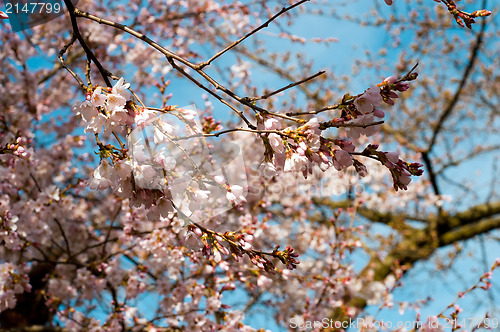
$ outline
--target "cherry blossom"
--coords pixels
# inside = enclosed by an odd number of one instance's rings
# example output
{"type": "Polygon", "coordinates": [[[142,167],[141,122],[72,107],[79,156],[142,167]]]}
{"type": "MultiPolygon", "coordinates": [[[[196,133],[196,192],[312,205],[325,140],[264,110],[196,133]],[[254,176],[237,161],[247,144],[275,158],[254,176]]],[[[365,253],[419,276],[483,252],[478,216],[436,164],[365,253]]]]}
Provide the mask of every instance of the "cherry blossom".
{"type": "Polygon", "coordinates": [[[336,169],[340,171],[341,170],[346,167],[351,166],[353,163],[352,158],[347,151],[343,150],[336,150],[334,155],[334,159],[333,164],[336,169]]]}
{"type": "Polygon", "coordinates": [[[245,197],[243,196],[244,190],[241,186],[237,185],[233,185],[228,188],[228,191],[226,195],[226,196],[229,201],[235,205],[246,201],[245,197]]]}
{"type": "Polygon", "coordinates": [[[112,186],[113,183],[111,182],[112,168],[106,160],[103,160],[94,172],[93,177],[89,181],[89,187],[92,189],[97,189],[102,190],[112,186]]]}

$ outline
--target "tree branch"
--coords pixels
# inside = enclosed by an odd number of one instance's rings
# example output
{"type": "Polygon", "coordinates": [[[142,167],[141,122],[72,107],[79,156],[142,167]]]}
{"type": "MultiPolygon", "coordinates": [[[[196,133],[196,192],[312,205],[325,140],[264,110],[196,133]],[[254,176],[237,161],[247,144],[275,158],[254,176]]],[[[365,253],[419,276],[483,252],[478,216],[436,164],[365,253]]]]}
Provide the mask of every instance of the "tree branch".
{"type": "MultiPolygon", "coordinates": [[[[266,99],[274,95],[286,90],[301,84],[313,79],[325,73],[325,71],[320,71],[320,72],[305,78],[299,81],[294,83],[290,83],[290,84],[284,87],[274,91],[258,97],[253,97],[247,99],[250,101],[255,101],[259,100],[266,99]]],[[[290,116],[288,113],[285,115],[290,116]]]]}
{"type": "Polygon", "coordinates": [[[447,107],[440,116],[440,117],[434,129],[432,137],[426,151],[430,153],[435,144],[437,137],[441,131],[445,121],[452,113],[456,105],[460,98],[463,89],[471,73],[474,66],[475,61],[477,57],[482,44],[484,34],[486,27],[486,20],[482,20],[481,29],[476,39],[474,46],[473,46],[468,64],[460,82],[459,86],[454,95],[452,99],[447,107]]]}
{"type": "Polygon", "coordinates": [[[210,64],[216,59],[228,51],[236,46],[249,37],[262,29],[266,27],[274,20],[281,15],[294,8],[310,0],[302,0],[288,7],[283,7],[282,10],[273,16],[264,23],[243,37],[232,43],[228,46],[222,50],[218,52],[208,60],[204,62],[197,65],[197,69],[202,69],[210,64]]]}
{"type": "Polygon", "coordinates": [[[481,221],[481,219],[492,217],[500,213],[500,201],[493,203],[487,203],[474,206],[465,211],[457,213],[454,216],[446,217],[447,230],[451,230],[455,228],[464,226],[481,221]]]}
{"type": "Polygon", "coordinates": [[[483,234],[495,229],[500,228],[500,217],[496,217],[494,218],[489,218],[479,221],[475,223],[467,224],[445,233],[439,236],[440,243],[439,244],[440,247],[448,245],[458,241],[463,241],[474,237],[478,235],[483,234]]]}
{"type": "Polygon", "coordinates": [[[80,33],[76,18],[76,11],[77,11],[70,0],[63,0],[67,7],[70,17],[71,23],[73,28],[73,32],[76,37],[87,55],[96,66],[98,69],[103,79],[108,87],[112,86],[110,80],[109,82],[108,73],[103,67],[99,61],[95,56],[88,46],[80,33]]]}

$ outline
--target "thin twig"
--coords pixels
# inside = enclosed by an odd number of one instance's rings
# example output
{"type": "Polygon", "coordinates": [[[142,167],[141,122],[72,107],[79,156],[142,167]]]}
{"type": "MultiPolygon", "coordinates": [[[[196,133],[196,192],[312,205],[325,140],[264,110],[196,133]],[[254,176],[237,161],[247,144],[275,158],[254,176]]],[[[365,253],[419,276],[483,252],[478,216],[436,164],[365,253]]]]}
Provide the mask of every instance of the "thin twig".
{"type": "Polygon", "coordinates": [[[71,257],[72,256],[70,247],[68,239],[62,226],[62,225],[58,219],[59,218],[54,218],[54,220],[56,223],[60,232],[61,232],[62,236],[64,240],[68,256],[69,257],[71,257]]]}
{"type": "Polygon", "coordinates": [[[122,24],[107,20],[85,12],[75,9],[75,15],[95,21],[99,23],[111,26],[126,32],[144,41],[160,52],[165,55],[171,66],[201,88],[235,111],[243,120],[249,128],[256,129],[244,116],[242,111],[240,111],[226,101],[211,90],[204,86],[174,62],[176,60],[197,72],[201,76],[212,85],[215,89],[223,91],[226,94],[240,103],[262,114],[269,114],[300,123],[304,120],[297,119],[278,113],[273,113],[256,105],[255,105],[245,98],[239,96],[235,93],[219,83],[196,65],[168,50],[158,44],[143,34],[132,29],[122,24]]]}
{"type": "Polygon", "coordinates": [[[284,87],[277,90],[258,97],[256,97],[248,98],[249,101],[255,101],[259,100],[266,99],[274,95],[286,90],[301,84],[313,79],[325,73],[325,71],[320,71],[320,72],[305,78],[299,81],[294,83],[290,83],[290,84],[284,87]]]}
{"type": "Polygon", "coordinates": [[[64,2],[67,6],[74,34],[80,43],[82,47],[85,51],[88,57],[94,62],[107,86],[111,88],[111,84],[108,77],[108,73],[103,67],[92,51],[88,46],[80,33],[76,18],[76,13],[77,9],[72,4],[71,0],[64,0],[64,2]]]}
{"type": "Polygon", "coordinates": [[[30,171],[30,176],[34,182],[36,187],[39,192],[42,192],[41,188],[38,182],[31,172],[30,171]]]}
{"type": "MultiPolygon", "coordinates": [[[[116,28],[126,32],[141,40],[145,41],[148,44],[162,53],[188,66],[193,69],[195,69],[196,65],[183,58],[163,47],[145,35],[125,25],[116,22],[101,18],[86,12],[80,10],[75,8],[73,13],[77,16],[89,19],[94,21],[100,24],[108,25],[116,28]]],[[[70,0],[65,0],[66,3],[70,0]]]]}
{"type": "Polygon", "coordinates": [[[83,82],[74,71],[69,68],[65,63],[64,57],[63,56],[71,45],[77,40],[76,34],[74,32],[71,39],[59,52],[59,55],[60,67],[66,69],[80,85],[82,89],[86,88],[84,83],[83,82]]]}
{"type": "Polygon", "coordinates": [[[272,133],[277,134],[281,136],[288,137],[290,137],[290,135],[281,131],[277,130],[264,130],[250,129],[244,128],[238,127],[240,128],[235,128],[224,130],[215,133],[203,134],[205,133],[200,134],[196,134],[187,136],[174,138],[171,140],[176,141],[200,137],[219,137],[220,135],[238,131],[247,132],[258,134],[267,134],[272,133]]]}
{"type": "Polygon", "coordinates": [[[431,140],[427,148],[427,152],[431,152],[434,146],[438,136],[443,126],[445,121],[451,114],[460,98],[463,89],[473,69],[475,61],[477,57],[482,44],[484,34],[486,27],[486,20],[483,20],[481,24],[481,29],[478,35],[477,35],[475,43],[471,51],[471,55],[468,63],[458,87],[452,99],[446,108],[440,116],[438,121],[435,126],[431,140]]]}
{"type": "Polygon", "coordinates": [[[250,122],[244,115],[242,111],[239,110],[224,99],[214,92],[208,88],[206,87],[195,79],[184,70],[175,63],[173,58],[167,58],[172,67],[178,71],[198,86],[213,96],[222,103],[224,104],[233,110],[246,124],[249,128],[256,129],[256,127],[252,124],[250,122]]]}
{"type": "Polygon", "coordinates": [[[112,232],[113,225],[120,212],[122,207],[121,204],[117,207],[117,209],[113,217],[110,221],[110,225],[108,228],[105,239],[103,242],[104,243],[101,254],[101,257],[104,257],[106,253],[106,245],[109,241],[111,234],[111,230],[112,232]]]}
{"type": "Polygon", "coordinates": [[[283,7],[280,12],[279,12],[273,16],[264,23],[247,34],[243,37],[234,42],[222,50],[218,52],[208,60],[204,62],[197,65],[197,69],[202,69],[210,64],[216,59],[228,51],[233,48],[252,35],[266,27],[279,16],[296,7],[310,0],[302,0],[288,7],[283,7]]]}
{"type": "Polygon", "coordinates": [[[313,115],[318,114],[325,111],[337,109],[341,106],[339,104],[335,104],[335,105],[326,106],[320,109],[315,111],[303,112],[289,112],[285,114],[289,116],[306,115],[313,115]]]}

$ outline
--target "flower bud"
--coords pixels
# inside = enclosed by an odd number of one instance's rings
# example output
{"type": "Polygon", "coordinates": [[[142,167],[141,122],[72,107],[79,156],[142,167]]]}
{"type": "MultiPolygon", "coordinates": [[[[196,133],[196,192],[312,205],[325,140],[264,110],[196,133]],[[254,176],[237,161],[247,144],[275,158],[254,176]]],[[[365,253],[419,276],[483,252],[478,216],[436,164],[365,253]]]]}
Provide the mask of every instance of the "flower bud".
{"type": "Polygon", "coordinates": [[[418,77],[418,73],[416,72],[412,73],[408,76],[409,81],[410,80],[414,80],[418,77]]]}

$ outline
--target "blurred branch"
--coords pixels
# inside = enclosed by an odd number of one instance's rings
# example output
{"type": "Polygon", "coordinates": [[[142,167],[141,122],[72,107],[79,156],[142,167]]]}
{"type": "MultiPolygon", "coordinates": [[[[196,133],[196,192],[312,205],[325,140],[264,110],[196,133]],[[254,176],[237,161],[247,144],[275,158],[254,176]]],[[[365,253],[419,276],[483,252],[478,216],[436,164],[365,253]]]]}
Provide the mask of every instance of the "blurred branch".
{"type": "Polygon", "coordinates": [[[14,328],[6,329],[0,328],[0,332],[68,332],[70,331],[66,328],[58,327],[49,327],[41,325],[32,325],[34,326],[30,326],[18,328],[14,328]]]}
{"type": "Polygon", "coordinates": [[[437,123],[434,128],[432,137],[430,142],[427,148],[426,152],[431,152],[436,142],[437,138],[441,131],[446,120],[452,113],[455,107],[461,96],[464,87],[471,73],[473,68],[480,49],[482,44],[484,34],[486,27],[486,20],[482,20],[481,29],[472,48],[468,63],[458,87],[452,99],[446,108],[441,114],[437,123]]]}
{"type": "Polygon", "coordinates": [[[500,228],[500,217],[496,217],[494,218],[489,218],[479,221],[475,223],[467,224],[445,233],[440,236],[440,247],[448,245],[457,241],[463,241],[488,232],[495,229],[500,228]]]}
{"type": "Polygon", "coordinates": [[[458,213],[453,216],[445,217],[447,226],[449,230],[481,221],[481,219],[488,218],[500,214],[500,201],[493,203],[489,203],[477,205],[466,210],[458,213]]]}
{"type": "Polygon", "coordinates": [[[424,151],[421,155],[428,173],[429,175],[429,179],[430,181],[435,195],[440,195],[440,191],[437,182],[436,174],[435,174],[431,160],[428,155],[428,152],[424,151]]]}
{"type": "MultiPolygon", "coordinates": [[[[52,69],[40,78],[37,83],[41,84],[45,82],[51,78],[57,73],[58,73],[61,68],[63,68],[63,65],[59,62],[57,62],[52,69]]],[[[86,52],[83,50],[79,50],[69,55],[65,61],[66,66],[67,65],[72,63],[83,55],[86,52]]]]}
{"type": "Polygon", "coordinates": [[[499,151],[500,149],[500,145],[493,145],[491,146],[480,146],[476,148],[470,153],[458,159],[453,160],[445,164],[443,164],[441,168],[434,173],[437,175],[439,175],[443,173],[448,167],[453,166],[457,166],[466,161],[478,156],[478,155],[494,151],[499,151]]]}
{"type": "Polygon", "coordinates": [[[87,56],[95,64],[99,71],[103,79],[108,87],[112,87],[108,77],[108,73],[103,67],[90,48],[89,48],[80,32],[76,19],[76,11],[77,11],[70,0],[63,0],[68,9],[73,30],[73,33],[79,41],[87,56]]]}
{"type": "MultiPolygon", "coordinates": [[[[429,214],[427,218],[428,227],[420,229],[409,226],[405,221],[412,220],[410,216],[400,213],[382,213],[375,210],[358,207],[356,213],[371,221],[386,224],[399,231],[402,239],[398,242],[382,257],[374,254],[359,275],[362,276],[373,272],[374,280],[383,281],[398,266],[405,266],[404,272],[408,272],[417,261],[428,259],[437,249],[460,241],[464,241],[486,233],[492,230],[500,228],[500,201],[489,204],[480,204],[451,216],[444,214],[439,215],[429,214]],[[438,228],[433,228],[436,221],[440,224],[438,228]]],[[[333,210],[341,208],[345,209],[352,206],[352,201],[334,201],[328,198],[314,199],[316,205],[326,206],[333,210]]],[[[355,297],[350,299],[349,305],[361,310],[367,305],[366,300],[355,297]]],[[[347,319],[344,312],[337,311],[333,313],[331,318],[337,320],[347,319]]]]}

